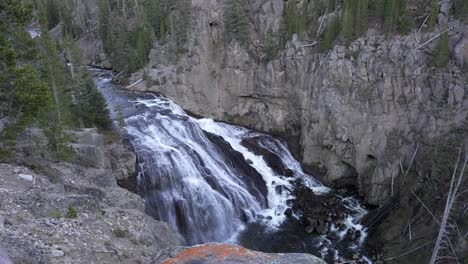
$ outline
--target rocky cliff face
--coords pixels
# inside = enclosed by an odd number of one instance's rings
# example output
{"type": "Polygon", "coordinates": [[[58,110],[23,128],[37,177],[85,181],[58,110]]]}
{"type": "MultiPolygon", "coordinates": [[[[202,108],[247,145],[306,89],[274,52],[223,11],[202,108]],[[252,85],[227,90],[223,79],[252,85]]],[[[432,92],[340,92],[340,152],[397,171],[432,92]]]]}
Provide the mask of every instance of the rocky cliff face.
{"type": "MultiPolygon", "coordinates": [[[[303,164],[317,166],[326,170],[324,181],[334,185],[355,185],[368,203],[380,205],[390,200],[392,179],[401,175],[400,164],[407,166],[416,147],[416,142],[424,144],[453,131],[467,128],[468,94],[467,76],[463,69],[468,60],[468,26],[456,21],[450,21],[450,45],[453,59],[446,69],[436,69],[432,63],[432,54],[437,41],[433,41],[419,49],[415,48],[437,33],[412,33],[406,36],[386,36],[372,29],[348,46],[335,46],[331,51],[321,52],[312,41],[300,41],[294,36],[273,60],[267,62],[259,49],[264,45],[266,29],[271,29],[274,35],[280,32],[282,26],[283,0],[251,1],[249,8],[251,17],[251,44],[245,49],[235,42],[227,43],[223,40],[224,30],[223,19],[224,1],[206,1],[192,1],[192,25],[188,53],[175,55],[171,50],[171,42],[154,47],[150,55],[150,63],[144,70],[133,75],[131,83],[143,79],[143,71],[150,77],[130,88],[162,92],[193,113],[285,136],[291,142],[300,143],[299,151],[303,164]]],[[[449,23],[447,19],[449,10],[442,3],[439,22],[449,23]]]]}

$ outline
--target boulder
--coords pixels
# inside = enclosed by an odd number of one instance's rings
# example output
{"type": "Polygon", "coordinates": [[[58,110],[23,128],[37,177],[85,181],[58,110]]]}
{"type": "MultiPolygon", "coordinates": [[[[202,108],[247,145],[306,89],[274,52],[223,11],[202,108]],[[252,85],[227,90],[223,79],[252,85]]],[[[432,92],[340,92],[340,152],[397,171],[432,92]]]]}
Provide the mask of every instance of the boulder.
{"type": "Polygon", "coordinates": [[[210,264],[230,264],[234,263],[245,264],[261,264],[265,263],[278,264],[288,264],[292,263],[299,264],[325,264],[326,262],[321,259],[309,254],[287,253],[276,254],[253,251],[237,245],[222,244],[214,243],[209,243],[186,248],[181,247],[166,253],[155,260],[155,263],[166,264],[185,264],[189,263],[210,264]]]}

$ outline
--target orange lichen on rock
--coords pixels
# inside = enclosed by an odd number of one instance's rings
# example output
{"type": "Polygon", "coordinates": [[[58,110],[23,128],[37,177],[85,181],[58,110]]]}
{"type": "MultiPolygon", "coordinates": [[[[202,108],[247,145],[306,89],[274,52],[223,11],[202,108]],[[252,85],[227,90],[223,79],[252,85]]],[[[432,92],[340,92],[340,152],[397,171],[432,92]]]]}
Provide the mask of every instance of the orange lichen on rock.
{"type": "Polygon", "coordinates": [[[204,245],[197,246],[183,250],[175,257],[167,260],[162,264],[180,264],[196,259],[203,259],[207,258],[214,259],[221,261],[226,260],[227,258],[238,259],[248,259],[261,256],[264,257],[270,257],[266,254],[249,250],[240,246],[235,245],[223,244],[202,244],[204,245]]]}

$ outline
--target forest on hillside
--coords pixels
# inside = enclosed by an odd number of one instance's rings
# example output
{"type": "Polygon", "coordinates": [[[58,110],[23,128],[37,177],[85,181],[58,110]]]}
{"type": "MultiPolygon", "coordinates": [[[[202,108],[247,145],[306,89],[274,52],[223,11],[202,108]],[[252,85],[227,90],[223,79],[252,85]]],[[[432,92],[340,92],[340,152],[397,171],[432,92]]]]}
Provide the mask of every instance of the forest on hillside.
{"type": "Polygon", "coordinates": [[[88,71],[86,63],[82,60],[81,51],[76,47],[72,34],[65,33],[62,40],[56,41],[49,31],[52,23],[56,23],[50,13],[50,6],[47,1],[9,0],[3,0],[0,5],[0,119],[6,128],[1,135],[2,148],[1,155],[8,155],[15,146],[16,137],[27,127],[33,125],[43,128],[47,136],[50,149],[58,159],[67,157],[69,150],[66,146],[66,137],[64,130],[71,128],[88,127],[97,127],[103,130],[109,129],[111,124],[107,107],[103,97],[97,90],[88,71]],[[31,23],[38,23],[40,30],[38,36],[30,34],[28,28],[31,23]]]}

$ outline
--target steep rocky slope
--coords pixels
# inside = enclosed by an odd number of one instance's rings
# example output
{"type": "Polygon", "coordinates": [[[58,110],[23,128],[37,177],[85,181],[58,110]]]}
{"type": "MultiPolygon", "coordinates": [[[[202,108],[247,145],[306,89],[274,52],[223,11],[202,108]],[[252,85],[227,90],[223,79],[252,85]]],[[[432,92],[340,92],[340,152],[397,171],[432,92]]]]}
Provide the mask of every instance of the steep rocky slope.
{"type": "Polygon", "coordinates": [[[41,145],[42,131],[33,129],[25,133],[18,143],[18,150],[13,158],[0,163],[0,246],[0,259],[1,263],[25,263],[149,263],[163,250],[179,245],[178,235],[166,224],[155,220],[144,213],[144,204],[142,198],[137,195],[119,187],[116,180],[131,176],[135,169],[135,156],[118,142],[106,147],[103,136],[92,129],[69,132],[76,154],[71,162],[54,162],[47,159],[46,147],[41,145]]]}

